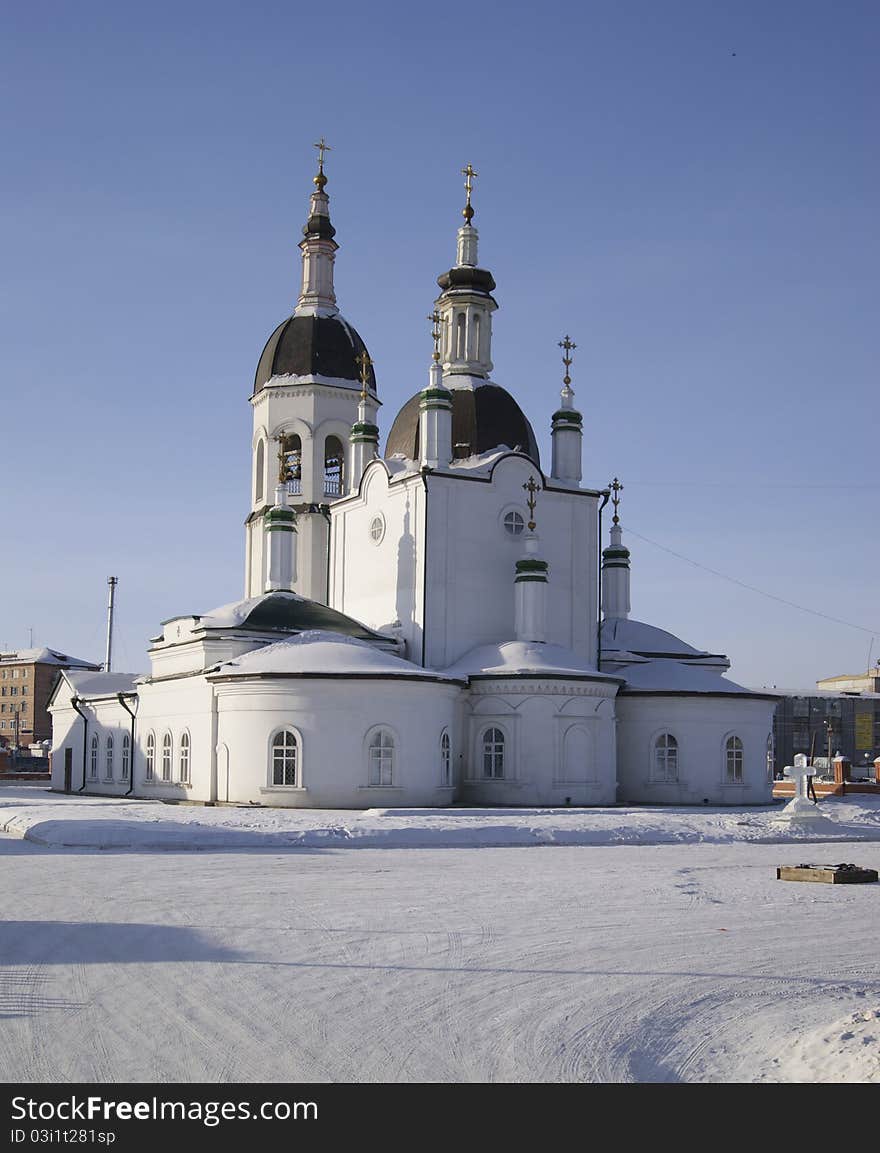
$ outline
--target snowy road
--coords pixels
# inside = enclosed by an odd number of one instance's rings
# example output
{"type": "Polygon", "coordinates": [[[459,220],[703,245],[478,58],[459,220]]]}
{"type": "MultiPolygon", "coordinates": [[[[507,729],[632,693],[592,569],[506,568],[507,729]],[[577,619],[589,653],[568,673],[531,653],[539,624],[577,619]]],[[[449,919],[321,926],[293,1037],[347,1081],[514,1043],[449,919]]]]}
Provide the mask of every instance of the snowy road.
{"type": "Polygon", "coordinates": [[[847,859],[880,868],[880,845],[669,845],[506,848],[307,850],[153,853],[55,849],[0,835],[2,925],[0,929],[0,1078],[6,1081],[531,1081],[880,1080],[880,885],[837,887],[776,882],[776,864],[847,859]]]}

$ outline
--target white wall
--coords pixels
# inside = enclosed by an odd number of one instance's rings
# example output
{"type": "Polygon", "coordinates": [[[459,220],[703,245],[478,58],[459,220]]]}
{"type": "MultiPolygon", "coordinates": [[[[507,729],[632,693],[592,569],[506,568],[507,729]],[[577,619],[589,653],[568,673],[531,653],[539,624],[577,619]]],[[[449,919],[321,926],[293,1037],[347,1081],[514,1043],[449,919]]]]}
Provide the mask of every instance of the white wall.
{"type": "Polygon", "coordinates": [[[444,728],[451,732],[454,766],[459,742],[456,709],[459,687],[434,682],[365,680],[361,682],[299,679],[217,683],[218,725],[217,742],[221,751],[218,784],[219,799],[281,806],[358,808],[448,804],[453,798],[453,789],[441,786],[440,738],[444,728]],[[296,787],[274,787],[270,777],[270,748],[273,735],[282,727],[294,729],[300,741],[300,784],[296,787]],[[367,748],[369,735],[378,725],[392,730],[396,743],[392,786],[369,786],[367,748]],[[228,796],[226,792],[225,752],[229,750],[228,796]]]}
{"type": "MultiPolygon", "coordinates": [[[[512,639],[514,635],[514,565],[523,554],[522,539],[504,532],[504,514],[515,509],[529,522],[524,485],[533,476],[540,482],[540,470],[520,455],[502,457],[489,477],[474,478],[474,474],[436,472],[427,476],[427,498],[422,477],[413,474],[389,482],[382,463],[368,468],[360,495],[335,506],[330,601],[334,607],[378,629],[397,617],[402,621],[410,659],[422,663],[422,632],[425,628],[425,665],[434,668],[446,667],[477,645],[512,639]],[[370,540],[370,522],[380,514],[385,520],[385,536],[378,547],[370,540]],[[427,541],[423,540],[425,501],[427,505],[427,541]]],[[[597,499],[587,493],[540,491],[536,511],[541,557],[549,562],[547,640],[570,648],[591,663],[596,657],[597,499]]]]}
{"type": "Polygon", "coordinates": [[[614,804],[616,798],[615,703],[616,685],[572,681],[475,681],[470,692],[467,713],[467,755],[462,783],[462,796],[471,803],[550,806],[614,804]],[[488,728],[499,728],[505,736],[504,779],[486,779],[483,766],[483,736],[488,728]]]}
{"type": "Polygon", "coordinates": [[[771,728],[775,702],[734,697],[637,695],[623,695],[617,697],[619,800],[630,803],[701,804],[706,800],[711,804],[770,803],[772,788],[767,771],[766,744],[771,728]],[[654,739],[663,732],[670,732],[678,742],[678,784],[664,784],[651,781],[654,739]],[[744,750],[743,784],[728,784],[725,779],[725,741],[732,734],[742,739],[744,750]]]}

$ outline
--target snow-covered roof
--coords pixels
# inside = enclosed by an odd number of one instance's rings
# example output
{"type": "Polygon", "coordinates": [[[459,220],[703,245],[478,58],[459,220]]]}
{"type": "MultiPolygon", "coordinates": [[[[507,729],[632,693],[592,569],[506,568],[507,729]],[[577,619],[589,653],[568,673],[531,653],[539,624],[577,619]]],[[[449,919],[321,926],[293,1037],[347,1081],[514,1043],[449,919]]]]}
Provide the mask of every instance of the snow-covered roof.
{"type": "Polygon", "coordinates": [[[208,675],[213,679],[243,676],[350,677],[403,677],[433,680],[455,680],[452,676],[419,666],[383,651],[364,641],[325,630],[311,630],[250,652],[217,666],[208,675]]]}
{"type": "Polygon", "coordinates": [[[550,643],[514,640],[495,644],[490,644],[473,648],[446,670],[447,674],[458,678],[478,676],[566,676],[607,681],[619,681],[623,678],[599,672],[570,649],[550,643]]]}
{"type": "Polygon", "coordinates": [[[38,647],[0,654],[0,663],[29,663],[46,664],[61,667],[78,667],[97,670],[100,666],[94,663],[43,647],[38,647]]]}
{"type": "Polygon", "coordinates": [[[627,667],[620,672],[626,679],[625,691],[688,694],[754,695],[758,697],[772,695],[752,691],[726,678],[713,669],[673,659],[656,659],[651,661],[627,667]]]}
{"type": "Polygon", "coordinates": [[[669,632],[643,622],[631,619],[609,618],[602,622],[601,631],[601,642],[603,654],[616,651],[629,652],[643,655],[701,657],[713,655],[695,648],[669,632]]]}
{"type": "Polygon", "coordinates": [[[175,620],[189,619],[196,621],[195,630],[239,629],[255,632],[293,632],[321,630],[366,640],[387,639],[350,617],[327,606],[290,591],[277,590],[262,595],[223,605],[202,614],[195,614],[187,618],[172,618],[161,623],[165,626],[175,620]]]}
{"type": "Polygon", "coordinates": [[[129,673],[94,673],[82,671],[67,671],[64,675],[73,688],[77,697],[84,698],[114,696],[118,693],[131,693],[135,691],[135,681],[143,674],[129,673]]]}

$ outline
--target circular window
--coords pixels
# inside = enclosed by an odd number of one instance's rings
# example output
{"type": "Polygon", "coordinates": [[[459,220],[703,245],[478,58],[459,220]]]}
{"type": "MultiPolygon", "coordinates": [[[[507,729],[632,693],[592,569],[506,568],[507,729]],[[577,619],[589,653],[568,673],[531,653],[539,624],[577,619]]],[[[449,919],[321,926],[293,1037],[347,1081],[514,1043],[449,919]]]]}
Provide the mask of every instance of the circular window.
{"type": "Polygon", "coordinates": [[[525,526],[524,517],[518,511],[512,510],[504,515],[502,523],[505,531],[512,536],[519,536],[524,532],[525,526]]]}
{"type": "Polygon", "coordinates": [[[378,545],[383,539],[385,531],[385,522],[381,514],[373,517],[370,523],[369,530],[370,538],[374,544],[378,545]]]}

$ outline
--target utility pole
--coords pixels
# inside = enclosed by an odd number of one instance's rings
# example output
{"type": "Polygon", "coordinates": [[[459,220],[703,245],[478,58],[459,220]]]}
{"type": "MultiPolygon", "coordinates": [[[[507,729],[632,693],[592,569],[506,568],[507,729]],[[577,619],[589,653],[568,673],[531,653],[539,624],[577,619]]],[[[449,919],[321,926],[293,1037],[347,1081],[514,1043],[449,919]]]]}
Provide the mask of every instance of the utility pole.
{"type": "Polygon", "coordinates": [[[109,673],[111,669],[113,625],[114,613],[115,590],[119,579],[115,576],[110,576],[107,581],[109,589],[107,631],[106,652],[106,657],[104,667],[104,671],[109,673]]]}

